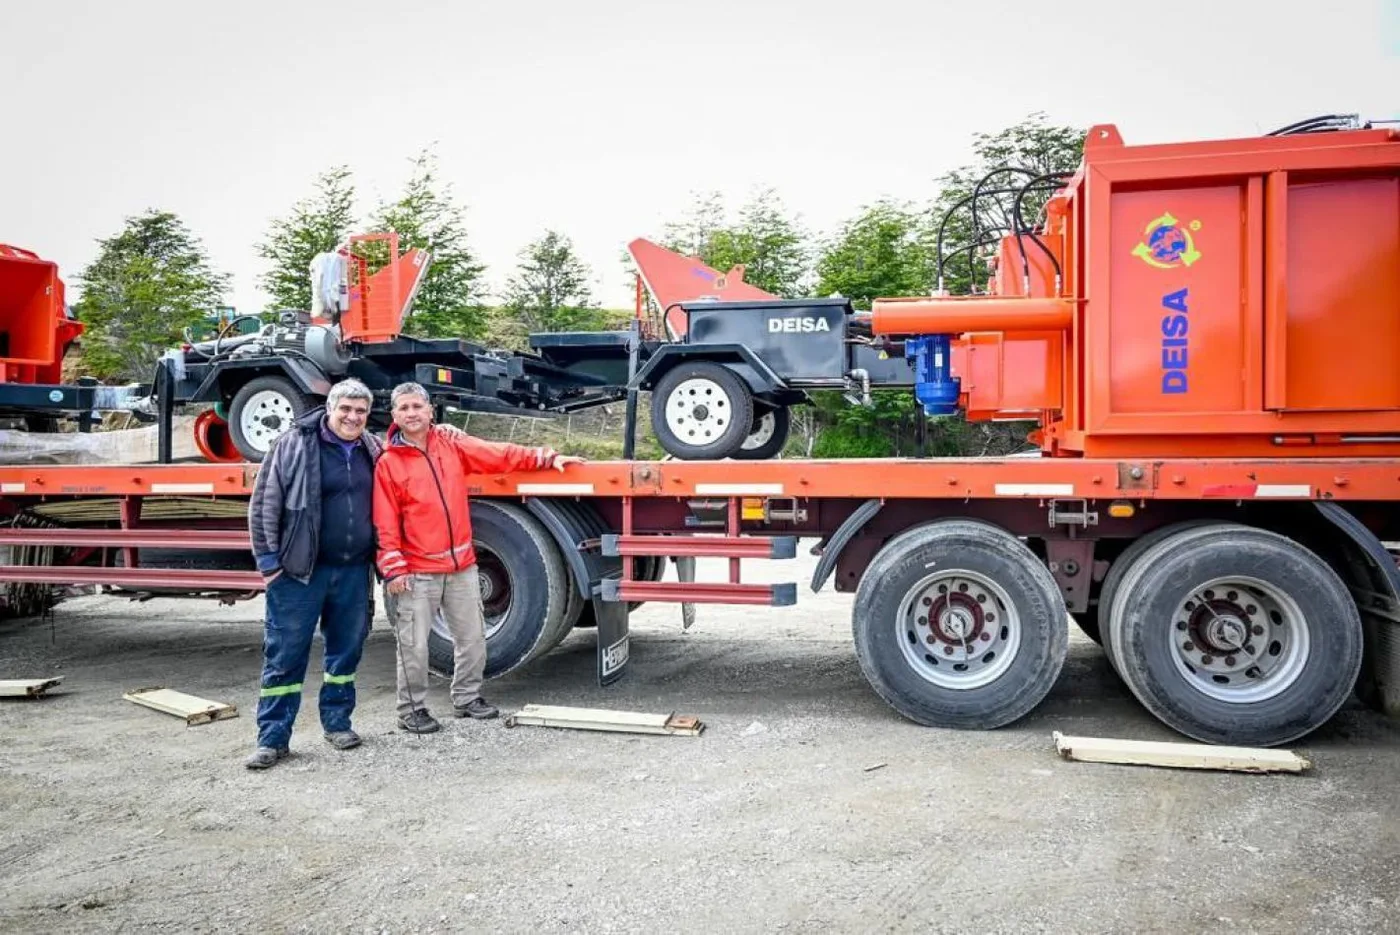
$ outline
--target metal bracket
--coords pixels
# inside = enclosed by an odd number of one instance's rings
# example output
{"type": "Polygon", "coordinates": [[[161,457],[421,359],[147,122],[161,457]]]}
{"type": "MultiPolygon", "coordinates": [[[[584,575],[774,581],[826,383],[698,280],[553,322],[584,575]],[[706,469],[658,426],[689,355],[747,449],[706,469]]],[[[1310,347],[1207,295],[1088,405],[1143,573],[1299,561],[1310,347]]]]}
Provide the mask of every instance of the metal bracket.
{"type": "Polygon", "coordinates": [[[1075,525],[1086,527],[1098,525],[1098,512],[1088,510],[1088,500],[1081,498],[1073,499],[1053,499],[1049,501],[1048,522],[1051,527],[1062,525],[1070,526],[1075,525]],[[1071,509],[1071,505],[1077,505],[1077,509],[1071,509]]]}

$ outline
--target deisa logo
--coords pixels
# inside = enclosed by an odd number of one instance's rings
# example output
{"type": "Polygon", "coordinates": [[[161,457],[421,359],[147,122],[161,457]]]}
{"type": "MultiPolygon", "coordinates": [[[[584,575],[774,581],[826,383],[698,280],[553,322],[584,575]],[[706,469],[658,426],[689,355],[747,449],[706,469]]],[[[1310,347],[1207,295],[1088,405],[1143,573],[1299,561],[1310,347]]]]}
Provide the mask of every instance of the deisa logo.
{"type": "Polygon", "coordinates": [[[1167,269],[1191,265],[1202,256],[1195,247],[1191,233],[1201,228],[1201,221],[1195,220],[1184,226],[1168,212],[1148,224],[1144,232],[1145,240],[1134,247],[1133,254],[1155,268],[1167,269]]]}

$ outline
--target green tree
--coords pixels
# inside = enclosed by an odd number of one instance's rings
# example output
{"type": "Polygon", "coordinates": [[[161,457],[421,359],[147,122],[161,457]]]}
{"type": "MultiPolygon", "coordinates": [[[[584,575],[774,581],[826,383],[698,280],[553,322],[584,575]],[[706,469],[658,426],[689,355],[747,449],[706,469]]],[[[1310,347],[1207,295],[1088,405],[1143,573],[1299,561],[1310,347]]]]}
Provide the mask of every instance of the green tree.
{"type": "MultiPolygon", "coordinates": [[[[413,171],[400,198],[379,208],[371,220],[374,231],[394,231],[400,235],[401,247],[416,246],[431,252],[431,263],[403,330],[417,336],[475,338],[484,334],[487,324],[482,277],[485,269],[468,246],[463,208],[454,201],[450,185],[439,182],[436,157],[426,149],[413,160],[413,171]]],[[[365,249],[366,256],[379,265],[386,255],[375,245],[365,249]]]]}
{"type": "Polygon", "coordinates": [[[317,177],[312,195],[297,202],[286,216],[274,220],[263,242],[257,246],[258,255],[271,265],[258,281],[271,297],[274,309],[309,310],[311,306],[310,263],[314,255],[332,250],[347,239],[355,225],[354,204],[355,192],[350,169],[338,165],[317,177]]]}
{"type": "Polygon", "coordinates": [[[838,233],[824,248],[817,262],[817,293],[824,295],[837,293],[851,300],[855,308],[868,310],[874,298],[925,294],[928,290],[929,258],[919,215],[908,205],[884,200],[866,208],[843,225],[838,233]]]}
{"type": "Polygon", "coordinates": [[[588,284],[590,269],[577,257],[571,239],[549,229],[544,235],[520,250],[518,272],[508,281],[505,308],[529,332],[592,330],[598,326],[599,315],[588,284]]]}
{"type": "Polygon", "coordinates": [[[804,294],[803,286],[809,263],[809,252],[806,245],[806,238],[797,220],[788,215],[781,200],[775,191],[770,188],[757,192],[741,211],[739,225],[733,236],[736,263],[745,265],[745,281],[774,294],[788,298],[796,298],[804,294]]]}
{"type": "Polygon", "coordinates": [[[194,328],[220,308],[229,277],[212,269],[201,243],[173,213],[153,209],[140,216],[127,219],[123,230],[114,237],[99,241],[99,256],[78,276],[84,291],[74,311],[88,327],[83,340],[83,359],[97,377],[133,380],[150,380],[155,361],[168,348],[180,343],[185,328],[194,328]]]}
{"type": "MultiPolygon", "coordinates": [[[[1045,114],[1033,113],[1021,122],[993,134],[976,134],[973,147],[977,162],[946,174],[939,180],[940,192],[933,207],[933,224],[929,234],[935,269],[938,256],[936,238],[938,226],[948,214],[943,240],[943,284],[946,291],[959,295],[984,286],[987,275],[986,258],[995,253],[999,236],[1014,231],[1014,195],[1006,192],[977,198],[976,226],[970,204],[953,209],[973,193],[979,181],[986,179],[982,192],[1020,188],[1032,182],[1033,177],[1075,169],[1081,159],[1085,130],[1047,124],[1045,114]],[[986,178],[991,171],[1008,167],[1014,169],[986,178]]],[[[1037,190],[1029,190],[1021,203],[1023,225],[1032,226],[1055,184],[1051,181],[1042,181],[1037,190]]]]}

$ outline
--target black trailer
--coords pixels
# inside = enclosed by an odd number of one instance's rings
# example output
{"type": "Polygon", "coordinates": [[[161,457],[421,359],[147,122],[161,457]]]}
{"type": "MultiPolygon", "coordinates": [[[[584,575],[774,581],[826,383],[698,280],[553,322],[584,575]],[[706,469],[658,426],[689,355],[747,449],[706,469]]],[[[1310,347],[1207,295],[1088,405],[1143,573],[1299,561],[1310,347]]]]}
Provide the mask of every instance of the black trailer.
{"type": "Polygon", "coordinates": [[[845,298],[684,303],[689,328],[681,341],[648,340],[637,321],[626,331],[544,333],[530,336],[531,352],[499,350],[459,339],[424,339],[402,336],[384,343],[343,344],[332,327],[312,323],[305,314],[290,313],[254,334],[193,344],[164,359],[160,396],[174,406],[211,402],[227,421],[232,442],[243,457],[257,462],[299,415],[322,402],[336,380],[355,376],[375,393],[370,428],[388,427],[388,394],[399,382],[414,381],[424,385],[436,407],[538,417],[564,414],[628,399],[626,455],[632,456],[638,393],[652,392],[652,426],[663,449],[681,459],[767,459],[781,451],[790,431],[789,407],[809,401],[808,390],[843,390],[855,402],[868,404],[871,388],[912,388],[916,373],[899,348],[872,340],[845,298]]]}

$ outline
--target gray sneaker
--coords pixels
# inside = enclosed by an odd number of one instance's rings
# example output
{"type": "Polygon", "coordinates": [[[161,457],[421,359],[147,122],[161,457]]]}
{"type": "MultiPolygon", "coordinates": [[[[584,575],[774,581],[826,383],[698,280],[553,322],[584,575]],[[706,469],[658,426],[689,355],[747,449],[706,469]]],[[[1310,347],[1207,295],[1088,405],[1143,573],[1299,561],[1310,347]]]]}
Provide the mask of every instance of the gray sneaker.
{"type": "Polygon", "coordinates": [[[440,723],[430,715],[427,709],[420,708],[398,718],[399,727],[412,733],[419,734],[431,733],[440,730],[440,723]]]}
{"type": "Polygon", "coordinates": [[[359,746],[362,742],[360,737],[352,730],[334,732],[327,732],[323,735],[326,741],[339,750],[347,750],[359,746]]]}
{"type": "Polygon", "coordinates": [[[285,747],[281,748],[276,748],[264,746],[258,746],[253,755],[246,760],[244,765],[249,769],[268,769],[289,755],[289,749],[285,747]]]}

